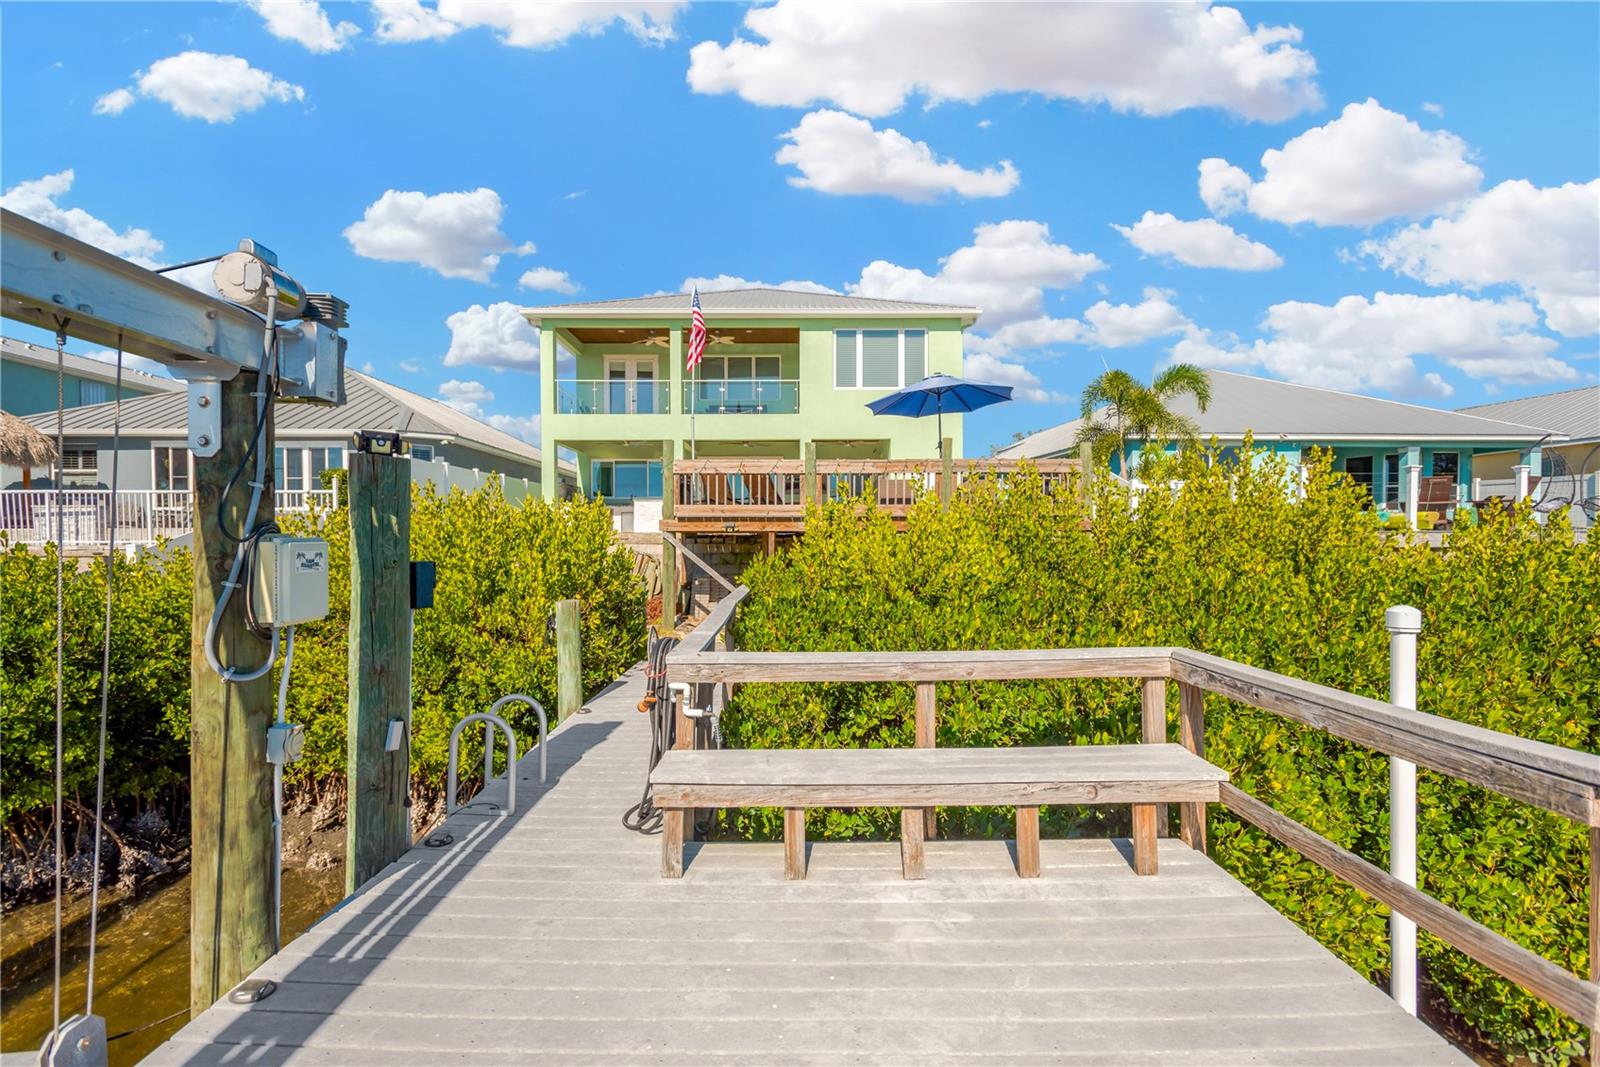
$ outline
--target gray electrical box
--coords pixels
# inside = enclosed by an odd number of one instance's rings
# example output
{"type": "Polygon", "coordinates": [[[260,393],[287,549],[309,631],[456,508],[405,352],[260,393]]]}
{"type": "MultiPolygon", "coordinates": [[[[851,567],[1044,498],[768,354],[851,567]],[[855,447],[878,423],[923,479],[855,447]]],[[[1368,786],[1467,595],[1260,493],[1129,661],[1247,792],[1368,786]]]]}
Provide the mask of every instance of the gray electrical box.
{"type": "Polygon", "coordinates": [[[325,618],[328,611],[329,560],[327,542],[321,538],[299,537],[280,534],[265,534],[257,541],[252,594],[257,622],[264,626],[284,627],[325,618]]]}

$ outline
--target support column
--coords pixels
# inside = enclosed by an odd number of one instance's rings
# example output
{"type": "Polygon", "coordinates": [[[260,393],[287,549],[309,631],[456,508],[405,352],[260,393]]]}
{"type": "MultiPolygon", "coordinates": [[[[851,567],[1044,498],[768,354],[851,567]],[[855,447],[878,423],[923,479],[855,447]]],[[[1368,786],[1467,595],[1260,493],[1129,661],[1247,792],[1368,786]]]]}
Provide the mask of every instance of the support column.
{"type": "MultiPolygon", "coordinates": [[[[667,537],[663,537],[661,573],[662,607],[661,621],[664,629],[671,631],[677,628],[677,605],[681,589],[676,548],[667,537]]],[[[662,441],[663,496],[662,501],[662,524],[669,525],[673,517],[676,492],[675,476],[673,471],[675,445],[671,439],[662,441]]]]}
{"type": "MultiPolygon", "coordinates": [[[[272,953],[272,766],[266,760],[267,730],[275,715],[272,674],[250,682],[228,683],[209,667],[203,638],[233,561],[235,546],[218,528],[218,505],[229,478],[244,459],[256,422],[257,373],[244,371],[222,384],[221,449],[212,457],[194,459],[194,549],[191,658],[191,855],[190,1013],[195,1016],[216,1001],[272,953]]],[[[244,598],[235,591],[218,628],[217,649],[222,663],[248,670],[266,661],[271,645],[252,631],[245,621],[244,598]]],[[[243,528],[250,495],[249,478],[239,479],[223,510],[230,531],[243,528]]],[[[268,462],[257,522],[272,519],[274,495],[272,463],[268,462]]],[[[262,447],[272,456],[274,419],[269,410],[262,447]]]]}
{"type": "Polygon", "coordinates": [[[542,498],[547,502],[554,502],[559,496],[559,464],[558,447],[552,427],[552,415],[557,414],[560,409],[556,378],[557,348],[555,330],[542,327],[540,335],[541,459],[540,469],[542,498]]]}
{"type": "Polygon", "coordinates": [[[802,443],[803,476],[802,481],[802,503],[809,505],[819,501],[819,488],[817,478],[817,468],[816,445],[814,441],[807,440],[802,443]]]}
{"type": "Polygon", "coordinates": [[[941,439],[940,449],[941,469],[939,487],[939,495],[941,508],[947,508],[953,495],[954,489],[953,441],[950,436],[941,439]]]}
{"type": "Polygon", "coordinates": [[[356,453],[349,456],[350,526],[350,599],[348,655],[346,894],[352,893],[400,856],[410,844],[407,745],[388,752],[386,742],[390,720],[401,719],[410,738],[409,703],[411,677],[410,616],[410,519],[411,485],[409,460],[356,453]]]}

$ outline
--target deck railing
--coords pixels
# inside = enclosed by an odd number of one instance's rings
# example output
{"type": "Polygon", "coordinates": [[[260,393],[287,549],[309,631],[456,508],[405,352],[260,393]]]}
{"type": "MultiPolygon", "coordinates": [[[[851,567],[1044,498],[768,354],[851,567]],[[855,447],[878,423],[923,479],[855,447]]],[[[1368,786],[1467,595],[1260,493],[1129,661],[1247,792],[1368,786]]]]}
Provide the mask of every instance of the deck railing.
{"type": "Polygon", "coordinates": [[[684,410],[700,414],[796,414],[799,410],[799,380],[770,378],[714,379],[701,379],[684,382],[684,410]]]}
{"type": "MultiPolygon", "coordinates": [[[[11,543],[38,545],[58,541],[69,546],[105,545],[112,532],[120,545],[148,544],[191,531],[194,504],[191,490],[112,490],[99,488],[67,489],[58,502],[56,489],[0,489],[0,527],[11,543]]],[[[299,490],[279,489],[275,496],[275,509],[279,514],[331,508],[337,505],[337,489],[299,490]]]]}
{"type": "MultiPolygon", "coordinates": [[[[757,683],[903,682],[915,688],[916,747],[934,747],[938,682],[1090,678],[1141,678],[1141,740],[1168,741],[1167,686],[1177,684],[1179,742],[1200,756],[1205,754],[1205,702],[1208,694],[1245,704],[1565,817],[1589,829],[1590,974],[1577,976],[1331,841],[1234,785],[1221,786],[1221,803],[1239,817],[1588,1028],[1600,1025],[1600,833],[1600,757],[1436,716],[1184,648],[1154,647],[898,652],[743,652],[714,650],[716,635],[729,632],[747,588],[740,586],[667,659],[667,681],[699,685],[757,683]]],[[[1202,852],[1207,844],[1205,804],[1180,804],[1180,838],[1202,852]]],[[[680,715],[678,738],[683,748],[705,734],[680,715]]]]}
{"type": "Polygon", "coordinates": [[[599,379],[570,379],[556,381],[556,411],[560,414],[659,414],[669,412],[669,383],[652,380],[599,379]]]}
{"type": "Polygon", "coordinates": [[[899,460],[821,460],[759,459],[719,457],[676,461],[672,465],[673,519],[682,521],[727,520],[792,520],[798,522],[808,502],[826,503],[866,496],[880,509],[902,519],[916,498],[929,493],[947,497],[973,478],[993,476],[1003,481],[1027,467],[1038,472],[1050,491],[1075,484],[1077,460],[957,460],[921,459],[899,460]]]}

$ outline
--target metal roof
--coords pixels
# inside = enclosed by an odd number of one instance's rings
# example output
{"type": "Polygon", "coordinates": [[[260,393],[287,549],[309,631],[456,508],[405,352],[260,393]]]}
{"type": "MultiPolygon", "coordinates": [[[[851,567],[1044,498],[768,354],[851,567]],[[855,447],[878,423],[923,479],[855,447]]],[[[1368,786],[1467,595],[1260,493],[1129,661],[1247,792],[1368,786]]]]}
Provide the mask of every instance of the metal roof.
{"type": "Polygon", "coordinates": [[[1523,398],[1461,408],[1462,412],[1490,418],[1503,419],[1541,427],[1564,434],[1574,442],[1600,441],[1600,385],[1523,398]]]}
{"type": "MultiPolygon", "coordinates": [[[[0,337],[0,359],[33,365],[54,373],[57,365],[57,353],[54,349],[7,337],[0,337]]],[[[67,374],[115,385],[117,371],[113,363],[71,353],[63,353],[62,364],[67,374]]],[[[128,366],[125,360],[123,371],[123,385],[125,389],[145,393],[182,391],[183,384],[173,379],[159,376],[128,366]]]]}
{"type": "MultiPolygon", "coordinates": [[[[969,326],[982,312],[977,307],[907,301],[778,288],[747,288],[699,293],[704,314],[750,318],[771,317],[803,318],[840,316],[961,318],[969,326]]],[[[688,320],[691,294],[681,293],[523,308],[521,313],[536,325],[543,319],[615,319],[666,314],[668,318],[688,320]]]]}
{"type": "MultiPolygon", "coordinates": [[[[486,451],[525,461],[539,462],[539,448],[437,401],[348,368],[345,372],[346,404],[338,406],[276,402],[274,434],[279,438],[347,438],[357,430],[396,430],[411,438],[449,439],[486,451]]],[[[184,437],[187,433],[185,392],[148,395],[122,401],[121,434],[125,437],[184,437]]],[[[68,409],[64,415],[64,433],[76,437],[110,437],[115,404],[107,402],[68,409]]],[[[26,420],[39,428],[54,432],[56,415],[55,411],[28,416],[26,420]]]]}
{"type": "MultiPolygon", "coordinates": [[[[1213,395],[1207,410],[1201,413],[1190,396],[1179,397],[1170,407],[1196,422],[1201,437],[1235,442],[1251,431],[1259,444],[1278,439],[1322,443],[1349,442],[1536,442],[1547,434],[1546,429],[1469,414],[1219,370],[1209,370],[1213,395]]],[[[999,452],[1000,456],[1041,458],[1072,452],[1082,419],[1076,419],[1039,432],[999,452]]]]}

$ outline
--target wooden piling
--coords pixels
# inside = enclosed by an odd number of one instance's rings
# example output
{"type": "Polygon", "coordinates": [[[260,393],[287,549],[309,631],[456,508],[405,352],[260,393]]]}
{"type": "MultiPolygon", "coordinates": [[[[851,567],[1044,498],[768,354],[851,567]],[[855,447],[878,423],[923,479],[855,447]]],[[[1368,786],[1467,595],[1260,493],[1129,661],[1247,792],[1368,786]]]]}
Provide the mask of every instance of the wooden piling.
{"type": "MultiPolygon", "coordinates": [[[[221,447],[214,456],[194,459],[194,550],[191,656],[191,857],[190,1014],[205,1010],[269,956],[273,949],[272,880],[272,767],[266,758],[267,730],[275,715],[272,673],[250,682],[228,683],[209,666],[204,645],[207,628],[233,561],[236,546],[219,528],[218,505],[229,480],[245,458],[256,424],[256,372],[243,371],[222,385],[221,447]]],[[[222,663],[249,671],[270,655],[270,643],[247,626],[242,590],[235,590],[218,628],[217,646],[222,663]]],[[[246,468],[222,509],[230,532],[243,533],[254,471],[246,468]]],[[[274,494],[272,479],[273,418],[269,410],[262,447],[269,458],[257,522],[272,519],[274,494]]]]}
{"type": "Polygon", "coordinates": [[[394,753],[384,750],[391,719],[405,720],[409,738],[408,706],[411,680],[410,615],[410,461],[403,458],[352,453],[349,457],[350,571],[350,622],[348,652],[346,893],[352,893],[403,853],[410,844],[410,813],[408,803],[408,747],[404,743],[394,753]]]}
{"type": "Polygon", "coordinates": [[[555,615],[557,646],[557,681],[558,685],[557,722],[564,723],[578,712],[583,700],[581,657],[580,601],[568,599],[559,601],[555,604],[555,615]]]}

